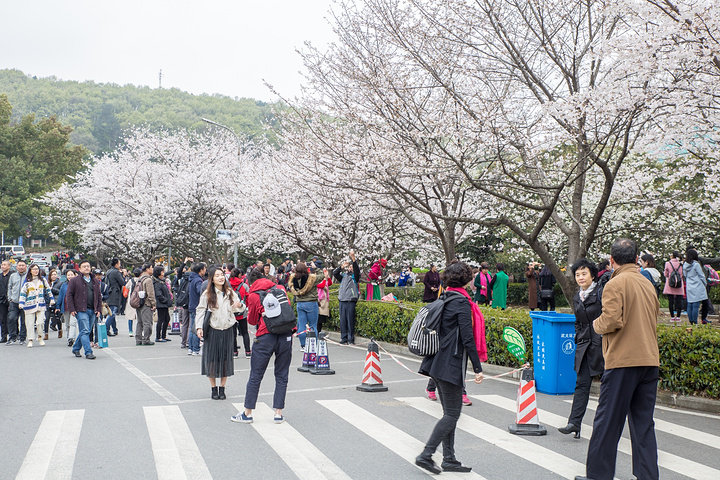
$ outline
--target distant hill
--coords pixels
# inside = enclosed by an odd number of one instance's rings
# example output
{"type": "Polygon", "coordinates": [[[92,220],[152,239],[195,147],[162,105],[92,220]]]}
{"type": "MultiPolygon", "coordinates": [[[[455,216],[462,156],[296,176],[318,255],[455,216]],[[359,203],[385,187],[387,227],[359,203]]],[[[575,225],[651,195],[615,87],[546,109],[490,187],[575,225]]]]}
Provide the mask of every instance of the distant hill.
{"type": "Polygon", "coordinates": [[[254,137],[269,133],[263,130],[263,123],[273,123],[272,104],[245,98],[235,98],[219,95],[194,95],[175,88],[165,89],[124,85],[59,80],[55,77],[41,78],[31,77],[18,70],[0,70],[0,93],[6,93],[13,108],[12,117],[15,122],[26,114],[33,113],[38,117],[56,115],[61,123],[72,126],[71,142],[86,147],[94,153],[109,151],[116,147],[124,130],[134,126],[147,125],[153,128],[184,128],[202,130],[213,128],[200,120],[204,117],[232,128],[239,135],[254,137]]]}

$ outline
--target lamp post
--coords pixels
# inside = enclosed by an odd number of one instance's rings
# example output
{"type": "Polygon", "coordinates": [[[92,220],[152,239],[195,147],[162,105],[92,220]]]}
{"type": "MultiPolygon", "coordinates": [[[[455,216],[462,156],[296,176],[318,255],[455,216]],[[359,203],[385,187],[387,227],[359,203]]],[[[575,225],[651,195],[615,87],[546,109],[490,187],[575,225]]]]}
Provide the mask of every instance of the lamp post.
{"type": "MultiPolygon", "coordinates": [[[[214,121],[210,120],[206,118],[201,118],[202,121],[215,126],[219,127],[228,131],[232,134],[235,139],[237,143],[238,160],[238,164],[240,164],[241,154],[241,143],[240,139],[233,129],[227,126],[214,121]]],[[[234,263],[237,267],[238,253],[237,240],[234,243],[234,263]]]]}

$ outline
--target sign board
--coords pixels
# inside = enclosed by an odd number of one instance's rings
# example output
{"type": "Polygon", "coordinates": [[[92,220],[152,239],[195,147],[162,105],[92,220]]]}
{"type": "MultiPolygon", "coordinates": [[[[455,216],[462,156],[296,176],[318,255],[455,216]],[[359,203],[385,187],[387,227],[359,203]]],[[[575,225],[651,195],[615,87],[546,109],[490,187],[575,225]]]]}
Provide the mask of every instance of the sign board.
{"type": "Polygon", "coordinates": [[[217,230],[216,235],[217,240],[222,241],[229,241],[233,239],[233,232],[229,230],[217,230]]]}

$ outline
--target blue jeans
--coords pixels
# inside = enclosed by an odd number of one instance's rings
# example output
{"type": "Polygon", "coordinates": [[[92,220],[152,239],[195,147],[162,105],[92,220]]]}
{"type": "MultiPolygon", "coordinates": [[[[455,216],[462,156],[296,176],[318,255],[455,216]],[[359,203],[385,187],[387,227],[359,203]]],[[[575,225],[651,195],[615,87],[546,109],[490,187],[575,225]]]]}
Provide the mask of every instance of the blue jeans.
{"type": "MultiPolygon", "coordinates": [[[[315,331],[317,331],[317,326],[319,311],[319,307],[316,301],[310,301],[308,302],[297,302],[298,324],[298,332],[304,331],[307,327],[311,327],[315,331]]],[[[298,337],[302,346],[304,347],[305,343],[306,334],[302,332],[298,337]]]]}
{"type": "Polygon", "coordinates": [[[116,321],[116,316],[119,307],[114,305],[109,306],[111,313],[106,319],[105,324],[106,322],[107,333],[110,334],[112,328],[112,332],[117,336],[118,332],[116,321]]]}
{"type": "Polygon", "coordinates": [[[686,309],[689,321],[692,324],[697,324],[698,315],[701,302],[687,302],[687,307],[686,309]]]}
{"type": "Polygon", "coordinates": [[[95,322],[95,312],[91,311],[85,311],[83,312],[76,312],[76,319],[79,332],[72,349],[73,352],[79,352],[80,348],[84,348],[85,355],[88,355],[92,353],[89,337],[89,333],[95,322]]]}
{"type": "Polygon", "coordinates": [[[190,310],[190,330],[188,336],[188,348],[193,352],[200,352],[200,340],[196,333],[195,323],[196,311],[194,310],[190,310]]]}

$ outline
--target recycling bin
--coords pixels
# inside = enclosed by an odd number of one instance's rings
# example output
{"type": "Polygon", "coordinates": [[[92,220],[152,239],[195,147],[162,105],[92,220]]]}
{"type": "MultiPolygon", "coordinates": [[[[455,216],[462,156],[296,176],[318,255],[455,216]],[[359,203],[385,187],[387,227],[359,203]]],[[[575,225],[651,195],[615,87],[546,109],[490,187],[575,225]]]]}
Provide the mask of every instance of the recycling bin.
{"type": "Polygon", "coordinates": [[[534,363],[534,372],[537,391],[547,394],[558,395],[574,394],[576,380],[576,373],[574,369],[575,349],[575,315],[542,311],[536,312],[531,310],[530,315],[532,320],[534,363]]]}

